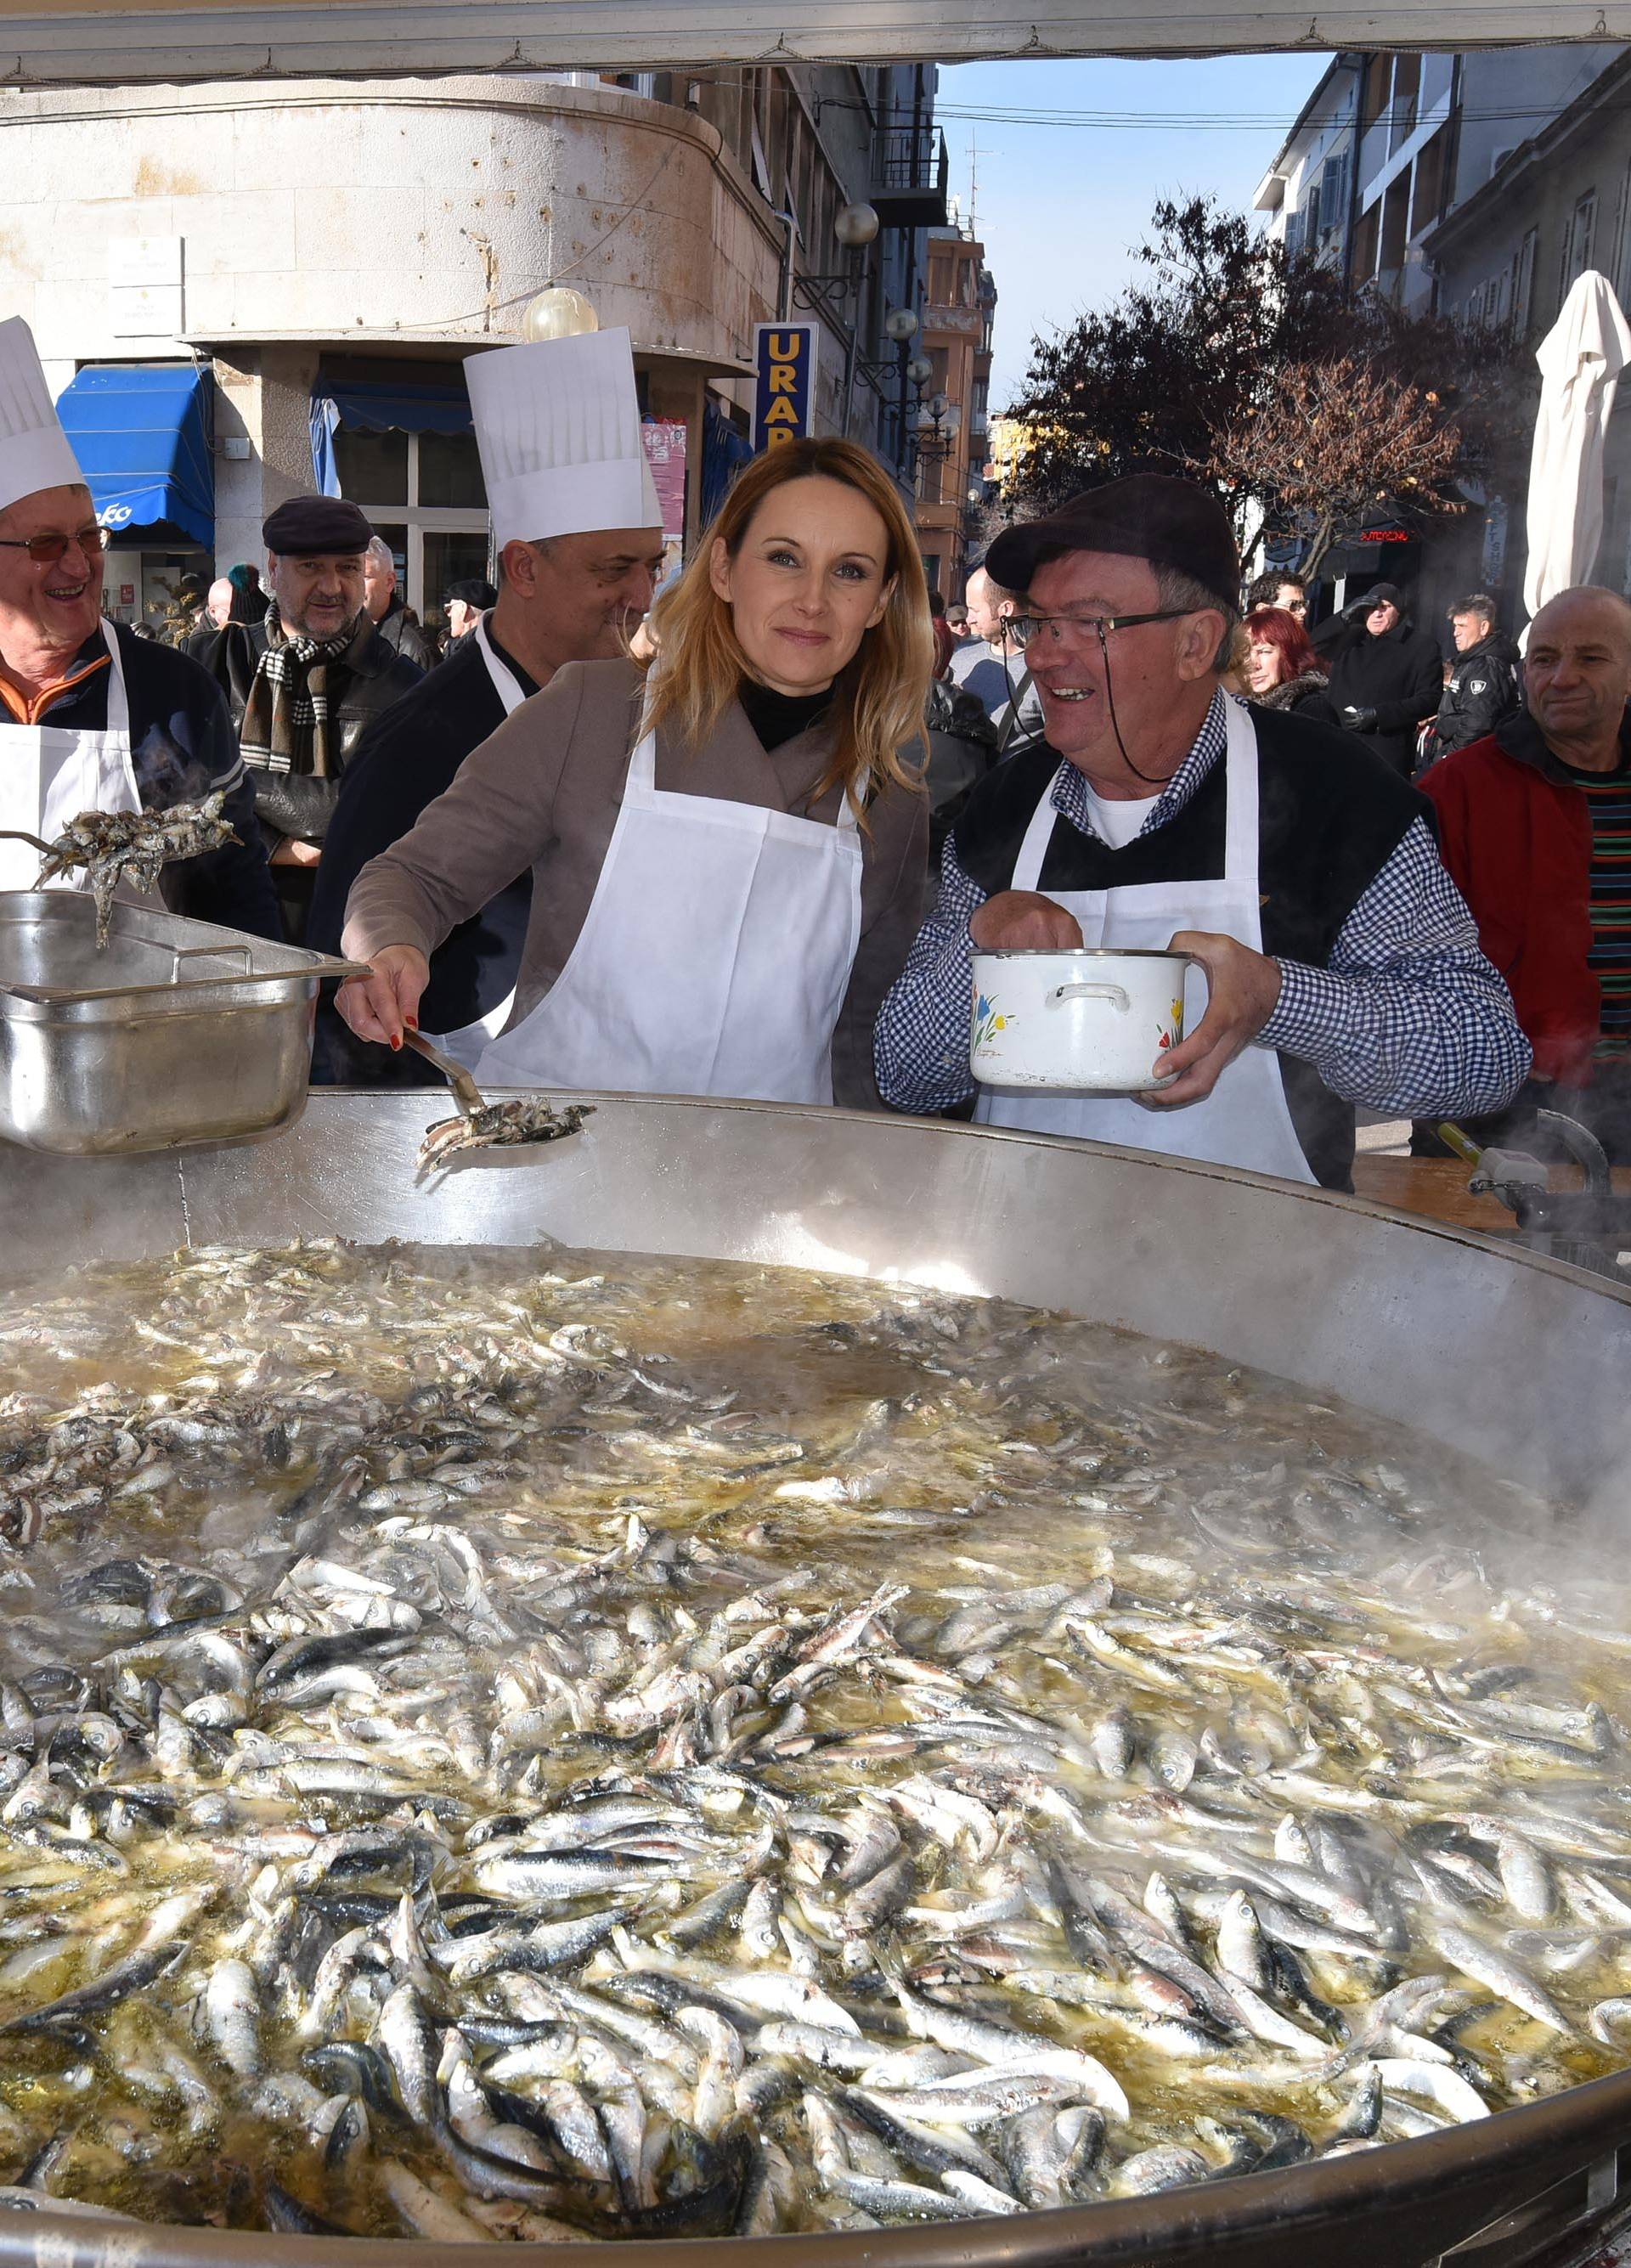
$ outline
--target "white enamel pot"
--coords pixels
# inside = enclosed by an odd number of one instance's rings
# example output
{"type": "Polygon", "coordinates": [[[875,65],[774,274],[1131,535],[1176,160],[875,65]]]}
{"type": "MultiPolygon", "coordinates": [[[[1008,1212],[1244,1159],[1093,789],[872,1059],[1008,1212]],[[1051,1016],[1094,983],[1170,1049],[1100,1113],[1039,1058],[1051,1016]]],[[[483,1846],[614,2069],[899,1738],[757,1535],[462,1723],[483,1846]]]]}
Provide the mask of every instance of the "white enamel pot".
{"type": "Polygon", "coordinates": [[[1155,1069],[1159,1058],[1183,1038],[1185,979],[1195,956],[1181,952],[1141,948],[981,950],[974,954],[970,1066],[978,1082],[994,1086],[1118,1094],[1154,1091],[1166,1083],[1155,1069]]]}

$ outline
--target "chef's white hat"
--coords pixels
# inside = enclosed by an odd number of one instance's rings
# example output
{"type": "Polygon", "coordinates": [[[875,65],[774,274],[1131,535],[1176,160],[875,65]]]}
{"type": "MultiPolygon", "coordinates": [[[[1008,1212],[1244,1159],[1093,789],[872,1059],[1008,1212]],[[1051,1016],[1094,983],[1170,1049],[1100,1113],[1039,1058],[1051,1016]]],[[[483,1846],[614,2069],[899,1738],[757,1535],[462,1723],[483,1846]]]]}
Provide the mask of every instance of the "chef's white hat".
{"type": "Polygon", "coordinates": [[[532,541],[604,529],[661,529],[662,515],[643,446],[630,331],[616,328],[484,352],[468,358],[464,366],[497,549],[515,538],[532,541]]]}
{"type": "Polygon", "coordinates": [[[64,485],[85,485],[85,476],[57,416],[29,326],[19,316],[0,321],[0,510],[36,491],[64,485]]]}

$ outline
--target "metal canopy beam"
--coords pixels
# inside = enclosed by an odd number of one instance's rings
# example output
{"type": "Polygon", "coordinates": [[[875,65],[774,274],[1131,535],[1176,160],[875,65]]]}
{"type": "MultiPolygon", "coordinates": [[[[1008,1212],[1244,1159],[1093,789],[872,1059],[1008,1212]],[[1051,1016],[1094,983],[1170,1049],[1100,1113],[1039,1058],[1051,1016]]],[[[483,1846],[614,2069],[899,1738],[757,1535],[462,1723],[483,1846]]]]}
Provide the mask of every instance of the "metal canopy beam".
{"type": "Polygon", "coordinates": [[[1073,55],[1172,55],[1244,51],[1472,48],[1563,40],[1631,41],[1631,0],[1376,0],[1326,8],[1302,0],[173,0],[173,4],[130,6],[128,0],[0,0],[0,85],[27,87],[346,76],[426,75],[491,70],[638,69],[795,62],[959,61],[1073,55]]]}

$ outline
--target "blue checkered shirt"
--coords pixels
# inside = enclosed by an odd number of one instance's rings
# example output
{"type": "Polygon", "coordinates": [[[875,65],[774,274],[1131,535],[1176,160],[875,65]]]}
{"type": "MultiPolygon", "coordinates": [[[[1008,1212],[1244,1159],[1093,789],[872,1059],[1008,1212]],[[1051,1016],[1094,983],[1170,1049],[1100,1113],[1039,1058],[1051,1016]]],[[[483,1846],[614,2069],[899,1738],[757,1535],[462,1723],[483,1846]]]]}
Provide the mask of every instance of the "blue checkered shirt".
{"type": "MultiPolygon", "coordinates": [[[[1532,1057],[1503,981],[1480,950],[1473,917],[1440,861],[1429,826],[1418,818],[1353,908],[1324,968],[1282,958],[1280,998],[1254,1043],[1310,1061],[1332,1092],[1354,1104],[1411,1117],[1479,1116],[1501,1108],[1513,1098],[1532,1057]]],[[[944,845],[939,903],[919,933],[903,973],[883,1001],[874,1052],[883,1101],[903,1112],[932,1113],[959,1103],[975,1091],[968,1063],[973,915],[988,895],[962,868],[950,836],[944,845]]],[[[1192,747],[1146,817],[1140,837],[1155,831],[1183,810],[1225,751],[1227,712],[1221,692],[1214,697],[1192,747]]],[[[1054,809],[1087,837],[1096,839],[1082,774],[1066,762],[1050,793],[1054,809]]]]}

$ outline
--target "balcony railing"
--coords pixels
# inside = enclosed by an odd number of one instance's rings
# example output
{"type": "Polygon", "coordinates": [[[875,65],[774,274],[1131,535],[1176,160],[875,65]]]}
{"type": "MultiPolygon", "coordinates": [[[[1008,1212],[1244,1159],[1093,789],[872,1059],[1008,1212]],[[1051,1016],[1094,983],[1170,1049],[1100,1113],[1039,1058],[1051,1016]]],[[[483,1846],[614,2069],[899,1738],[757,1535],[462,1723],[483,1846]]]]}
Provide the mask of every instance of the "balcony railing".
{"type": "Polygon", "coordinates": [[[948,156],[944,137],[936,128],[885,127],[875,135],[873,145],[869,198],[885,225],[911,229],[946,227],[948,220],[948,156]]]}

